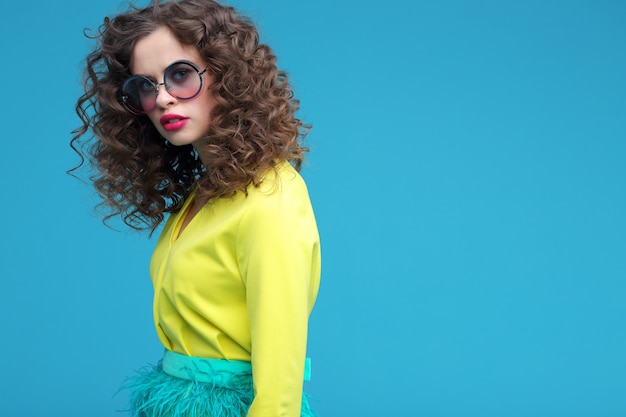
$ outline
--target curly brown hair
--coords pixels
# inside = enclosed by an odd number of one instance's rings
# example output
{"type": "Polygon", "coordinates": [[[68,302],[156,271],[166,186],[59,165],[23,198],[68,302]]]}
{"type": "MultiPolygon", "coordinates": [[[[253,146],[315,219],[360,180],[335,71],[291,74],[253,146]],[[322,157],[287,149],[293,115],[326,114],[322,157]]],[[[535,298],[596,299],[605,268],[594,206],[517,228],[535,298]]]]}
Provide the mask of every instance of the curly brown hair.
{"type": "Polygon", "coordinates": [[[307,149],[302,143],[309,127],[295,116],[300,102],[294,98],[286,73],[276,67],[276,57],[268,46],[259,42],[258,31],[250,20],[237,14],[235,10],[211,0],[182,0],[163,3],[155,0],[146,8],[132,7],[126,12],[111,19],[107,17],[95,35],[86,35],[96,41],[96,46],[87,57],[84,73],[84,94],[77,100],[76,111],[83,125],[74,131],[70,146],[81,156],[80,168],[87,159],[96,172],[91,179],[110,212],[104,220],[120,215],[125,223],[135,229],[154,229],[164,220],[164,214],[178,211],[196,183],[198,188],[197,196],[204,201],[235,195],[238,191],[245,192],[250,185],[259,186],[264,173],[281,161],[288,161],[299,171],[307,149]],[[209,64],[209,69],[216,78],[211,90],[217,103],[210,115],[211,125],[201,152],[209,158],[210,164],[203,165],[192,145],[173,146],[162,137],[147,117],[132,114],[123,106],[120,90],[123,81],[129,77],[131,56],[136,42],[161,27],[168,27],[181,44],[194,46],[209,64]],[[93,133],[85,142],[78,140],[89,131],[93,133]]]}

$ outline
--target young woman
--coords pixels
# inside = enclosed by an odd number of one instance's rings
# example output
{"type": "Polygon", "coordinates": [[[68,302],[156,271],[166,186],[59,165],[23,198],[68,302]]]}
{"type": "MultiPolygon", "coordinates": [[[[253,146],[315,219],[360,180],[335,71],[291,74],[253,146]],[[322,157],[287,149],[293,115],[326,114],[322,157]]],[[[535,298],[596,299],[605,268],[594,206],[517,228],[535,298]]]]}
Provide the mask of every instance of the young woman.
{"type": "Polygon", "coordinates": [[[96,37],[96,46],[86,59],[85,93],[75,106],[83,124],[72,140],[72,147],[97,168],[93,183],[113,215],[120,215],[131,228],[155,230],[168,215],[149,266],[154,287],[154,316],[156,331],[166,350],[161,363],[131,380],[131,412],[132,416],[169,417],[279,417],[313,416],[302,390],[308,371],[306,352],[308,318],[318,293],[320,273],[319,237],[306,186],[298,173],[306,149],[301,145],[307,129],[295,115],[298,106],[284,72],[277,69],[275,57],[268,46],[259,43],[257,29],[232,9],[210,0],[185,0],[162,3],[155,0],[151,6],[106,18],[96,37]]]}

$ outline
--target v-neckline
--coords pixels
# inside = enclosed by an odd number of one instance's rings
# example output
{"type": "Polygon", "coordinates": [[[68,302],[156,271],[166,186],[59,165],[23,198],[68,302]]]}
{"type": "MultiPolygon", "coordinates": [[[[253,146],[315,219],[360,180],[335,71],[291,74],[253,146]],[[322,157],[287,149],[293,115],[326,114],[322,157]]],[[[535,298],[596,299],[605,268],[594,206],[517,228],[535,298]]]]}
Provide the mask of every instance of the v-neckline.
{"type": "Polygon", "coordinates": [[[198,215],[202,210],[203,207],[201,206],[194,212],[191,211],[194,209],[195,201],[196,189],[194,189],[185,202],[178,215],[176,222],[176,226],[173,231],[171,239],[171,242],[174,243],[180,239],[182,235],[185,231],[198,215]]]}

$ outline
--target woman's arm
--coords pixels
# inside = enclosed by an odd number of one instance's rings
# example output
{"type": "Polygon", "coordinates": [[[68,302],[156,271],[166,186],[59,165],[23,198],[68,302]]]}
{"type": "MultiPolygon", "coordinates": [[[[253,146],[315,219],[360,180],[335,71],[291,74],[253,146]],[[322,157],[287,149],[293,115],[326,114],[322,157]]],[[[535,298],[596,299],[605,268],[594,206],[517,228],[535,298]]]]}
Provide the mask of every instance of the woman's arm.
{"type": "Polygon", "coordinates": [[[248,311],[251,331],[253,373],[255,398],[247,417],[300,417],[307,338],[308,318],[318,292],[320,272],[320,255],[319,238],[306,187],[300,176],[294,172],[277,182],[272,192],[255,194],[252,206],[242,221],[238,235],[238,258],[246,286],[248,311]]]}

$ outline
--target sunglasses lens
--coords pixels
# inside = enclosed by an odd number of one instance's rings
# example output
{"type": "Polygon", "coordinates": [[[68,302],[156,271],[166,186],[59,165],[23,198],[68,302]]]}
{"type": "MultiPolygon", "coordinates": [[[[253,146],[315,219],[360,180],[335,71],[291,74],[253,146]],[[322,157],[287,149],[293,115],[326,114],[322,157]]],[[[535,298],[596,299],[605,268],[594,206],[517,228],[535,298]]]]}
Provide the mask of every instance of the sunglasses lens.
{"type": "Polygon", "coordinates": [[[142,76],[132,76],[124,83],[122,88],[124,104],[132,111],[137,113],[144,114],[153,110],[156,104],[157,90],[154,84],[148,79],[142,76]]]}
{"type": "Polygon", "coordinates": [[[202,79],[197,69],[188,63],[184,62],[177,62],[168,67],[165,73],[165,84],[167,89],[170,94],[180,99],[184,100],[193,98],[200,92],[202,84],[202,79]]]}
{"type": "MultiPolygon", "coordinates": [[[[202,78],[201,74],[196,67],[189,63],[181,61],[171,65],[165,70],[164,77],[164,85],[170,95],[182,100],[188,100],[194,98],[200,93],[202,86],[202,78]]],[[[139,114],[147,114],[156,108],[158,90],[158,86],[149,79],[143,76],[135,75],[127,79],[122,86],[122,91],[123,103],[131,112],[139,114]]]]}

